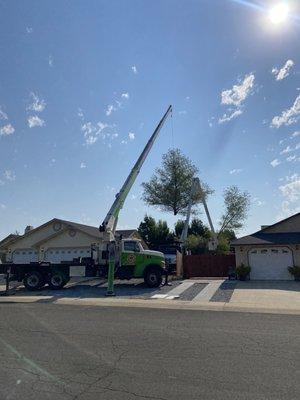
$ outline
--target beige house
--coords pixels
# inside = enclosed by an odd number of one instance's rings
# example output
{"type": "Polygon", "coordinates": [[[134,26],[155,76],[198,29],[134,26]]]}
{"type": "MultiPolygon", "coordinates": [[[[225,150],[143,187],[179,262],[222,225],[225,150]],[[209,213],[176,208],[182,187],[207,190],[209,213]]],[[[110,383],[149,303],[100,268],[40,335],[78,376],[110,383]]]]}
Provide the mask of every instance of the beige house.
{"type": "MultiPolygon", "coordinates": [[[[99,228],[95,227],[55,218],[36,228],[28,226],[23,235],[10,235],[0,242],[0,253],[2,260],[11,261],[17,264],[44,261],[55,262],[61,259],[63,253],[63,259],[67,261],[71,261],[75,258],[80,257],[89,257],[91,254],[91,245],[96,244],[98,248],[101,238],[99,228]]],[[[125,238],[134,238],[141,239],[136,230],[120,230],[115,233],[125,238]]]]}
{"type": "Polygon", "coordinates": [[[287,267],[295,265],[300,267],[300,212],[288,218],[269,226],[262,226],[261,230],[248,236],[243,237],[233,241],[231,246],[234,246],[236,255],[236,267],[242,264],[251,266],[250,278],[257,280],[290,280],[294,278],[288,272],[287,267]]]}

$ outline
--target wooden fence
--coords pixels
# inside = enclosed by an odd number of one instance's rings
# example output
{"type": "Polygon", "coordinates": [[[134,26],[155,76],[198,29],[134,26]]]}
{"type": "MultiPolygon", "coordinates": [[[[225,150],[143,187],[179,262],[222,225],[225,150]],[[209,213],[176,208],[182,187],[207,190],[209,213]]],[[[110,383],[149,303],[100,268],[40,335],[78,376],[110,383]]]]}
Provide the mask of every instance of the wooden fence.
{"type": "Polygon", "coordinates": [[[198,277],[224,277],[228,276],[229,268],[231,267],[235,267],[235,254],[223,255],[218,255],[204,254],[202,255],[189,255],[183,257],[183,275],[185,278],[198,277]]]}

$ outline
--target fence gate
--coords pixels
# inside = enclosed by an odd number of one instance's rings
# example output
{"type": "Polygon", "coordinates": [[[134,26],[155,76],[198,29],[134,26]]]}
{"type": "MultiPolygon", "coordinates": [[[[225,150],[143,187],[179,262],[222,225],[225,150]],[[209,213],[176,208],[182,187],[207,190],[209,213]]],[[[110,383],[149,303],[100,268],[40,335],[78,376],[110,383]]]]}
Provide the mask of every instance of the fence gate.
{"type": "Polygon", "coordinates": [[[201,254],[203,255],[187,255],[183,256],[183,273],[185,278],[198,277],[224,277],[228,276],[229,268],[231,267],[235,267],[235,254],[221,255],[201,254]]]}

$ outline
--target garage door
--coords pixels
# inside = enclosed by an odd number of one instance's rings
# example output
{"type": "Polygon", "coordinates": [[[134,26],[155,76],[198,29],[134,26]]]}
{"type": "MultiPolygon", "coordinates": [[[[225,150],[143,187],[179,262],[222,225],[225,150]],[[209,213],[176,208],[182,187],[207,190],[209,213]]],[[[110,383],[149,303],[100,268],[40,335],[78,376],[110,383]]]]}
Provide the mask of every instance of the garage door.
{"type": "Polygon", "coordinates": [[[38,262],[38,252],[32,249],[18,249],[14,251],[12,257],[13,263],[18,264],[23,264],[21,263],[27,264],[31,262],[38,262]]]}
{"type": "Polygon", "coordinates": [[[250,251],[249,258],[249,262],[251,269],[250,278],[256,280],[291,280],[292,278],[288,271],[287,272],[287,267],[293,265],[293,259],[291,250],[287,248],[263,248],[261,249],[254,249],[250,251]]]}
{"type": "Polygon", "coordinates": [[[56,248],[48,249],[45,253],[45,261],[47,261],[53,263],[59,263],[63,261],[71,261],[75,258],[82,257],[90,257],[91,253],[91,251],[90,247],[87,247],[83,248],[56,248]]]}

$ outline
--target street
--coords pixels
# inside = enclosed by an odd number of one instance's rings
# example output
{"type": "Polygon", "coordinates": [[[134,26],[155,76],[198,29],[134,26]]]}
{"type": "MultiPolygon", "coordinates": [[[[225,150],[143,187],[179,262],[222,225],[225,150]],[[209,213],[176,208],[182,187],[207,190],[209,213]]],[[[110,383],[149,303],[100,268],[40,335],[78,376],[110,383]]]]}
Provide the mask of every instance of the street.
{"type": "Polygon", "coordinates": [[[74,400],[111,399],[249,399],[298,399],[300,387],[299,377],[300,369],[300,316],[181,310],[106,307],[70,306],[37,303],[33,304],[0,304],[0,399],[70,399],[74,400]]]}

